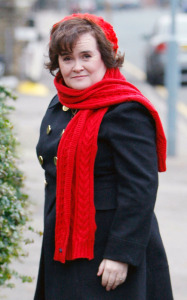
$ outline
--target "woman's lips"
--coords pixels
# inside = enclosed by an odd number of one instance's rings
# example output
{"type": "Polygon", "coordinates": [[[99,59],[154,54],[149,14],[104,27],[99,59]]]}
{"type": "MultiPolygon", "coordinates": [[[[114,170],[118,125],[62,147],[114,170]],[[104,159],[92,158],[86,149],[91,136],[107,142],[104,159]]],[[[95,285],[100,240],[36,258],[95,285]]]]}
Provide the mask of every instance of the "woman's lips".
{"type": "Polygon", "coordinates": [[[79,75],[77,76],[73,76],[72,79],[76,79],[83,78],[87,77],[87,75],[79,75]]]}

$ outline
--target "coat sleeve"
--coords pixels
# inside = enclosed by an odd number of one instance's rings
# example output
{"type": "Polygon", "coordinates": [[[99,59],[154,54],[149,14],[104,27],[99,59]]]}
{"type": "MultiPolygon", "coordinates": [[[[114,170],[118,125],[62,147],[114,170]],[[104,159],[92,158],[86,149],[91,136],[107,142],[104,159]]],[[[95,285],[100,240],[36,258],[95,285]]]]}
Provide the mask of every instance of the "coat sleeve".
{"type": "Polygon", "coordinates": [[[145,107],[135,102],[129,102],[116,106],[114,110],[108,113],[108,119],[110,128],[108,134],[109,138],[108,142],[112,148],[115,170],[117,174],[117,208],[110,231],[104,254],[104,258],[124,262],[136,266],[140,264],[144,256],[150,234],[151,222],[155,203],[158,184],[158,175],[157,158],[155,136],[155,123],[151,116],[145,107]]]}

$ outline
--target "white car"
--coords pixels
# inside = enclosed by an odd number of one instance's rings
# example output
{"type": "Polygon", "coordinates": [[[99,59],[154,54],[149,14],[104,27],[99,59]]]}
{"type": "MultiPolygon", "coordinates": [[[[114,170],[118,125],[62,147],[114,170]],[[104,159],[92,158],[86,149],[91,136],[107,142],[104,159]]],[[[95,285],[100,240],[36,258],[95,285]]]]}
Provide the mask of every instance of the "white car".
{"type": "MultiPolygon", "coordinates": [[[[167,61],[167,46],[168,42],[171,38],[171,17],[168,15],[161,17],[157,22],[153,30],[152,34],[146,37],[147,43],[145,53],[145,70],[146,68],[147,81],[152,84],[164,84],[165,69],[167,61]]],[[[176,19],[176,38],[178,46],[178,60],[180,75],[181,82],[187,82],[187,14],[181,13],[182,14],[177,14],[176,19]]]]}

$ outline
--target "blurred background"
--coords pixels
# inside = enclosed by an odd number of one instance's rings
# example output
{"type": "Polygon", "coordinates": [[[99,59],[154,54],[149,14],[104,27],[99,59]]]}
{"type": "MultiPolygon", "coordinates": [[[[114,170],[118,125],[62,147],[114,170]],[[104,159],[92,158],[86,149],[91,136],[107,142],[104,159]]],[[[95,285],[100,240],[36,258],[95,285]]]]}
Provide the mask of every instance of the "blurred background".
{"type": "MultiPolygon", "coordinates": [[[[43,229],[43,209],[44,195],[43,172],[37,161],[35,150],[39,134],[40,123],[50,100],[56,92],[53,83],[53,77],[44,69],[44,63],[47,59],[47,49],[52,25],[61,20],[66,14],[81,12],[87,12],[102,16],[112,24],[118,36],[120,52],[125,52],[125,62],[122,71],[126,78],[140,89],[145,96],[155,105],[161,117],[168,140],[168,172],[159,175],[160,185],[156,210],[164,242],[168,256],[175,300],[186,300],[187,290],[186,286],[187,278],[187,220],[186,216],[187,202],[187,75],[187,0],[0,0],[0,85],[4,85],[14,90],[19,97],[15,104],[16,111],[11,115],[20,144],[21,165],[26,177],[26,188],[30,198],[32,214],[32,226],[39,230],[43,229]]],[[[13,263],[17,269],[34,277],[33,283],[23,285],[17,281],[15,290],[4,290],[0,295],[0,299],[17,300],[23,299],[32,300],[36,282],[42,238],[34,236],[35,243],[27,248],[29,255],[26,261],[13,263]]]]}
{"type": "MultiPolygon", "coordinates": [[[[102,16],[107,20],[112,23],[117,33],[119,40],[120,51],[125,53],[125,71],[132,74],[137,78],[148,83],[153,86],[166,97],[170,94],[171,98],[170,127],[175,135],[176,117],[175,112],[176,98],[181,99],[180,110],[186,111],[187,71],[187,0],[5,0],[0,0],[0,83],[1,83],[28,93],[36,90],[45,93],[47,91],[45,87],[51,84],[51,78],[47,81],[49,77],[44,75],[43,63],[47,57],[47,47],[49,40],[49,33],[51,28],[54,23],[63,18],[64,15],[72,13],[83,12],[95,13],[102,16]],[[35,84],[43,82],[45,86],[39,86],[35,84]],[[169,46],[175,47],[175,54],[173,51],[169,46]],[[175,35],[171,35],[172,28],[175,35]],[[174,38],[175,45],[171,45],[174,38]]],[[[171,154],[175,154],[175,140],[169,148],[174,149],[171,154]]],[[[168,134],[170,139],[171,133],[168,134]]]]}
{"type": "MultiPolygon", "coordinates": [[[[0,0],[0,77],[13,75],[20,79],[29,79],[33,81],[39,81],[41,77],[43,65],[43,48],[49,36],[49,31],[53,23],[68,13],[87,12],[102,15],[115,26],[119,39],[121,51],[125,51],[127,60],[135,65],[145,73],[147,81],[152,84],[164,84],[164,68],[167,37],[169,30],[170,20],[162,20],[161,15],[169,14],[170,0],[5,0],[0,0]]],[[[187,52],[187,14],[187,0],[174,0],[178,3],[176,12],[181,14],[177,23],[177,33],[180,38],[180,45],[184,56],[180,60],[186,60],[187,52]]],[[[182,81],[187,82],[187,63],[184,61],[182,67],[181,73],[183,76],[182,81]]]]}

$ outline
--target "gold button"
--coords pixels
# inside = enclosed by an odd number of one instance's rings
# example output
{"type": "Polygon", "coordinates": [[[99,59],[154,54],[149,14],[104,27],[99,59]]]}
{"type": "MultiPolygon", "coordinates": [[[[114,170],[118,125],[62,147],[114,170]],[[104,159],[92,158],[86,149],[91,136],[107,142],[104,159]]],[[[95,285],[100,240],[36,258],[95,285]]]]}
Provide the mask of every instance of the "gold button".
{"type": "Polygon", "coordinates": [[[48,124],[47,129],[46,131],[48,135],[50,134],[51,130],[52,130],[50,124],[49,126],[48,124]]]}
{"type": "Polygon", "coordinates": [[[54,163],[56,167],[57,162],[57,158],[58,159],[55,155],[54,159],[54,163]]]}
{"type": "Polygon", "coordinates": [[[46,187],[48,183],[45,178],[44,183],[46,187]]]}
{"type": "Polygon", "coordinates": [[[39,161],[42,166],[43,163],[43,157],[42,156],[38,156],[39,161]]]}
{"type": "Polygon", "coordinates": [[[69,108],[63,105],[62,108],[63,111],[68,111],[69,109],[69,108]]]}
{"type": "Polygon", "coordinates": [[[61,136],[64,134],[65,130],[64,128],[61,133],[61,136]]]}

